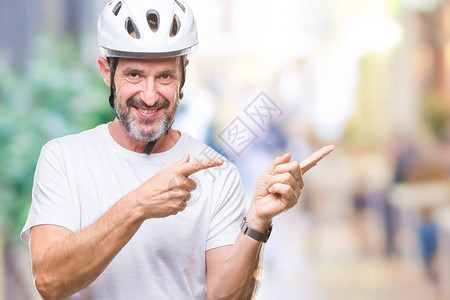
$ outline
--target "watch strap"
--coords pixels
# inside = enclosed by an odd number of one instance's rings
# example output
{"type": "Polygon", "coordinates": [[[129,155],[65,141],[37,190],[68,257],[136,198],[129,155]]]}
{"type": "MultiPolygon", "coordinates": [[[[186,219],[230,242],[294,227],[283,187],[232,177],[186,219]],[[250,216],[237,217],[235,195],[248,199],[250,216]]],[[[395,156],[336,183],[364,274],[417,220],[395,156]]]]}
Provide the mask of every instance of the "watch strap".
{"type": "Polygon", "coordinates": [[[246,217],[244,217],[241,224],[241,231],[245,234],[254,239],[261,242],[266,243],[268,239],[270,236],[272,230],[272,226],[271,225],[267,232],[260,232],[255,230],[248,226],[246,217]]]}

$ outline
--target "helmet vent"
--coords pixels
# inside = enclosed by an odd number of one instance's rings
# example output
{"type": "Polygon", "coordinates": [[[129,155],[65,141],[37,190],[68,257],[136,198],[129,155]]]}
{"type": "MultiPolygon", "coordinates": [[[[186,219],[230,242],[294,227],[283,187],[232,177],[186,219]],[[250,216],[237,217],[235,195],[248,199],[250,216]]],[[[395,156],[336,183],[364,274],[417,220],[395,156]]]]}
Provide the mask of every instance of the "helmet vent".
{"type": "Polygon", "coordinates": [[[186,7],[185,9],[184,5],[180,4],[182,3],[177,0],[175,0],[175,3],[180,7],[184,14],[186,11],[186,7]]]}
{"type": "Polygon", "coordinates": [[[131,18],[128,17],[126,20],[125,25],[125,27],[129,35],[136,39],[139,39],[140,37],[139,31],[137,29],[134,23],[131,18]]]}
{"type": "Polygon", "coordinates": [[[149,10],[147,13],[147,21],[149,26],[152,31],[153,32],[157,32],[157,31],[159,27],[159,17],[158,13],[154,10],[149,10]]]}
{"type": "Polygon", "coordinates": [[[122,2],[121,1],[117,3],[114,7],[112,11],[115,16],[117,16],[122,6],[122,2]]]}
{"type": "Polygon", "coordinates": [[[179,32],[180,28],[180,22],[179,17],[175,14],[173,18],[172,25],[170,33],[170,37],[173,37],[179,32]]]}

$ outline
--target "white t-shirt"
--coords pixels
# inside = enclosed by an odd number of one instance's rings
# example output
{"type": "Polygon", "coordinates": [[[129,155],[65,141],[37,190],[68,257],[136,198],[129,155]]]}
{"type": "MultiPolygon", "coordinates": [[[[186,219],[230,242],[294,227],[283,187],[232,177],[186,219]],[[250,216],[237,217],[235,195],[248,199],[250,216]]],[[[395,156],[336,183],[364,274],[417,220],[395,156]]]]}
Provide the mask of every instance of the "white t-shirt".
{"type": "MultiPolygon", "coordinates": [[[[233,244],[237,235],[239,224],[244,212],[244,192],[238,171],[235,166],[226,160],[222,166],[200,171],[191,176],[197,183],[198,187],[193,193],[186,209],[176,215],[163,218],[146,220],[133,237],[104,271],[90,286],[69,298],[70,299],[204,299],[206,287],[205,251],[217,247],[233,244]]],[[[182,132],[177,143],[169,151],[149,155],[133,152],[122,147],[114,141],[108,130],[107,123],[93,129],[77,134],[55,139],[47,143],[42,149],[36,170],[32,195],[32,202],[28,218],[21,234],[21,238],[25,243],[29,243],[29,232],[31,227],[41,224],[52,224],[62,226],[76,233],[92,223],[102,215],[123,196],[136,188],[153,175],[182,158],[184,154],[189,153],[192,160],[219,155],[210,148],[182,132]]]]}

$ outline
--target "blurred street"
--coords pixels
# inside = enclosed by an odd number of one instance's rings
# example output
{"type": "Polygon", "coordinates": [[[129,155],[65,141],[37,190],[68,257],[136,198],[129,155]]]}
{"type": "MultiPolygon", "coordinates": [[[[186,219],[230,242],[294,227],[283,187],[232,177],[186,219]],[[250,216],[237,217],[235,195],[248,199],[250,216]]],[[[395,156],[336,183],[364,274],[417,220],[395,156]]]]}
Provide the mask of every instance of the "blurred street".
{"type": "MultiPolygon", "coordinates": [[[[438,295],[438,285],[427,280],[420,260],[403,261],[398,257],[385,258],[380,231],[371,233],[379,236],[358,236],[362,232],[355,226],[353,218],[318,222],[299,212],[291,212],[281,217],[276,224],[274,235],[280,232],[285,234],[273,238],[272,243],[278,245],[268,245],[265,260],[265,275],[258,299],[330,299],[334,300],[363,299],[413,299],[422,300],[447,299],[438,295]],[[362,247],[363,239],[371,239],[371,245],[362,247]]],[[[378,221],[372,219],[362,226],[379,226],[378,221]]]]}
{"type": "MultiPolygon", "coordinates": [[[[264,272],[265,276],[257,299],[347,299],[409,299],[426,300],[449,299],[448,282],[448,251],[444,243],[448,238],[448,227],[442,223],[440,228],[440,253],[436,253],[431,263],[431,267],[436,277],[430,277],[423,261],[420,246],[420,210],[415,203],[394,207],[392,215],[396,221],[391,246],[388,237],[389,233],[386,229],[385,200],[379,193],[368,200],[363,209],[356,209],[346,191],[354,180],[347,173],[352,172],[349,164],[347,170],[337,169],[339,157],[343,154],[338,150],[334,157],[319,164],[314,171],[305,176],[305,188],[302,208],[297,207],[277,219],[274,224],[273,236],[266,248],[264,272]],[[331,177],[339,181],[331,189],[330,182],[324,184],[331,177]],[[312,187],[320,191],[319,195],[313,196],[312,187]]],[[[436,189],[444,193],[445,199],[448,203],[450,187],[448,180],[419,187],[427,192],[428,197],[419,200],[419,205],[425,206],[439,196],[430,189],[436,189]],[[445,188],[440,189],[442,183],[445,188]]],[[[414,194],[422,194],[415,186],[414,194]]],[[[439,202],[435,202],[439,211],[439,202]]],[[[374,177],[375,181],[383,179],[374,177]]]]}

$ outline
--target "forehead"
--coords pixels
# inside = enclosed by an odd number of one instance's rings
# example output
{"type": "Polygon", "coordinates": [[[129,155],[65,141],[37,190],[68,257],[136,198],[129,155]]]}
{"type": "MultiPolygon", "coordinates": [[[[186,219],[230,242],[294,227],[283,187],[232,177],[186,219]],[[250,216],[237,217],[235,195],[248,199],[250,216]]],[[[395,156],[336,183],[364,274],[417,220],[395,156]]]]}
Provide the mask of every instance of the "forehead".
{"type": "Polygon", "coordinates": [[[176,69],[178,66],[180,61],[180,57],[173,57],[169,58],[154,58],[148,59],[126,58],[119,58],[118,68],[127,68],[144,69],[142,70],[151,69],[176,69]]]}

